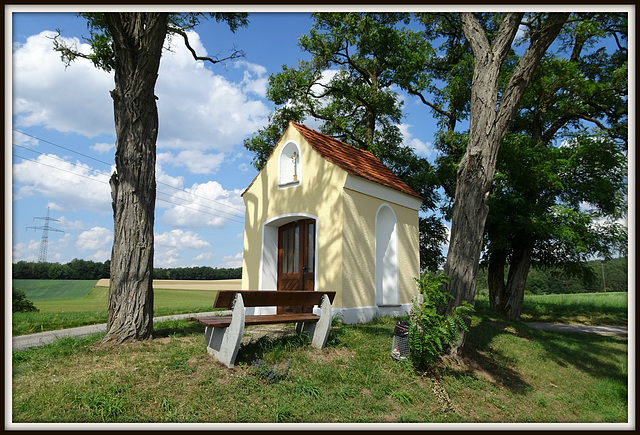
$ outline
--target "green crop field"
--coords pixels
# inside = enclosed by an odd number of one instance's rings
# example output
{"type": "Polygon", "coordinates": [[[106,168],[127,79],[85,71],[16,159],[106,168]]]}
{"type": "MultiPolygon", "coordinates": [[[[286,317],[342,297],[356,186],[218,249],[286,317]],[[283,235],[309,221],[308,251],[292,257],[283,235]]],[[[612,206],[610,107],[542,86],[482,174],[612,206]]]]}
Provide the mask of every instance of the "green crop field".
{"type": "Polygon", "coordinates": [[[88,294],[96,286],[96,280],[47,280],[25,279],[13,279],[12,284],[14,288],[24,291],[28,299],[33,302],[42,301],[64,299],[82,298],[88,294]]]}
{"type": "MultiPolygon", "coordinates": [[[[106,323],[107,319],[108,287],[100,286],[95,286],[96,281],[19,280],[14,280],[14,287],[24,290],[28,298],[34,302],[38,312],[16,313],[12,314],[12,332],[14,336],[87,325],[93,324],[106,323]],[[32,299],[30,295],[47,294],[53,294],[55,290],[60,298],[52,300],[43,300],[36,297],[32,299]],[[77,286],[60,284],[69,282],[78,284],[77,286]],[[80,284],[90,287],[86,292],[80,284]]],[[[213,290],[189,289],[190,284],[185,282],[185,289],[170,289],[154,288],[154,316],[212,311],[216,292],[213,290]]]]}

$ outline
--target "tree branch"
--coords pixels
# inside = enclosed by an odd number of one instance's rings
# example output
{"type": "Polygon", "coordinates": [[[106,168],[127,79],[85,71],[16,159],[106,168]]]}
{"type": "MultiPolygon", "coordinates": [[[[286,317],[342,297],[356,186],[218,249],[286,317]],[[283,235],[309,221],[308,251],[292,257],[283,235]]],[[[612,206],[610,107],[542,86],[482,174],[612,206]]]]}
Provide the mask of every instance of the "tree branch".
{"type": "Polygon", "coordinates": [[[214,59],[210,57],[203,56],[199,56],[190,44],[188,36],[184,30],[173,27],[168,29],[169,33],[173,33],[182,36],[185,43],[186,48],[190,51],[193,57],[197,61],[207,61],[213,64],[221,63],[230,60],[245,57],[245,53],[241,50],[234,50],[232,54],[224,58],[220,59],[214,59]]]}

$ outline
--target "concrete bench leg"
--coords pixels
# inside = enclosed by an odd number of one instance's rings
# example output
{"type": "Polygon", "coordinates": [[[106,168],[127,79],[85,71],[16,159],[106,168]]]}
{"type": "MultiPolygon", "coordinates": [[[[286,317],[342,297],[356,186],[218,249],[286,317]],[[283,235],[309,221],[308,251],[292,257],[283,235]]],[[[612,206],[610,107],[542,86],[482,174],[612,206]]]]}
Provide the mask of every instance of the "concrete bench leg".
{"type": "MultiPolygon", "coordinates": [[[[331,304],[327,295],[325,293],[320,308],[321,312],[319,321],[312,324],[314,328],[310,331],[312,338],[311,345],[317,348],[321,349],[325,347],[331,326],[332,317],[331,316],[331,304]]],[[[311,324],[306,324],[303,328],[306,330],[306,326],[311,324]]]]}
{"type": "Polygon", "coordinates": [[[234,364],[241,342],[245,324],[245,313],[243,300],[241,295],[237,293],[234,304],[231,324],[227,327],[206,327],[205,332],[205,337],[208,355],[210,355],[230,368],[234,367],[234,364]]]}

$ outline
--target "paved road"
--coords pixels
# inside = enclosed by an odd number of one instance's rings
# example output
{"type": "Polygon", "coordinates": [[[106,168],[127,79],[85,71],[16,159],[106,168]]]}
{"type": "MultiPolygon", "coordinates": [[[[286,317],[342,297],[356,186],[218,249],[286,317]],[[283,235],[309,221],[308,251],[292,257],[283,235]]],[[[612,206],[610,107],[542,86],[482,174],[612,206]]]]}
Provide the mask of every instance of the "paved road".
{"type": "Polygon", "coordinates": [[[537,329],[550,330],[565,332],[576,332],[593,333],[601,335],[615,335],[628,336],[628,327],[604,326],[581,325],[577,324],[562,324],[540,323],[525,323],[529,326],[537,329]]]}
{"type": "MultiPolygon", "coordinates": [[[[62,330],[52,331],[13,337],[12,340],[12,351],[23,350],[48,344],[60,338],[73,336],[74,337],[81,337],[106,331],[106,324],[99,324],[62,330]]],[[[568,324],[532,323],[526,323],[528,326],[539,329],[560,331],[563,332],[575,332],[594,333],[602,335],[615,335],[628,336],[628,327],[578,325],[568,324]]],[[[185,318],[193,316],[203,316],[230,315],[231,311],[216,311],[218,312],[184,314],[159,317],[153,319],[157,322],[167,320],[172,320],[185,318]]]]}
{"type": "MultiPolygon", "coordinates": [[[[13,337],[12,340],[12,351],[23,350],[48,344],[60,338],[67,337],[81,337],[106,331],[106,323],[104,324],[92,325],[67,329],[63,330],[50,331],[13,337]]],[[[231,311],[217,311],[206,313],[197,313],[174,315],[169,316],[155,317],[154,322],[179,319],[195,316],[231,315],[231,311]]]]}

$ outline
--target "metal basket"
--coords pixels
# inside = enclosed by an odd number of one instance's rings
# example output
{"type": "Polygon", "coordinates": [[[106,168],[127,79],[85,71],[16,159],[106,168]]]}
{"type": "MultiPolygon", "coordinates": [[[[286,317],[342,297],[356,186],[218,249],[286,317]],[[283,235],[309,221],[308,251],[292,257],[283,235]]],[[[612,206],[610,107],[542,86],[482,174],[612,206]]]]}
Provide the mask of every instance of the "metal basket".
{"type": "Polygon", "coordinates": [[[409,333],[409,323],[405,321],[401,321],[396,323],[394,330],[393,345],[392,343],[391,355],[393,359],[400,360],[404,360],[408,358],[410,354],[409,339],[408,341],[409,333]]]}

